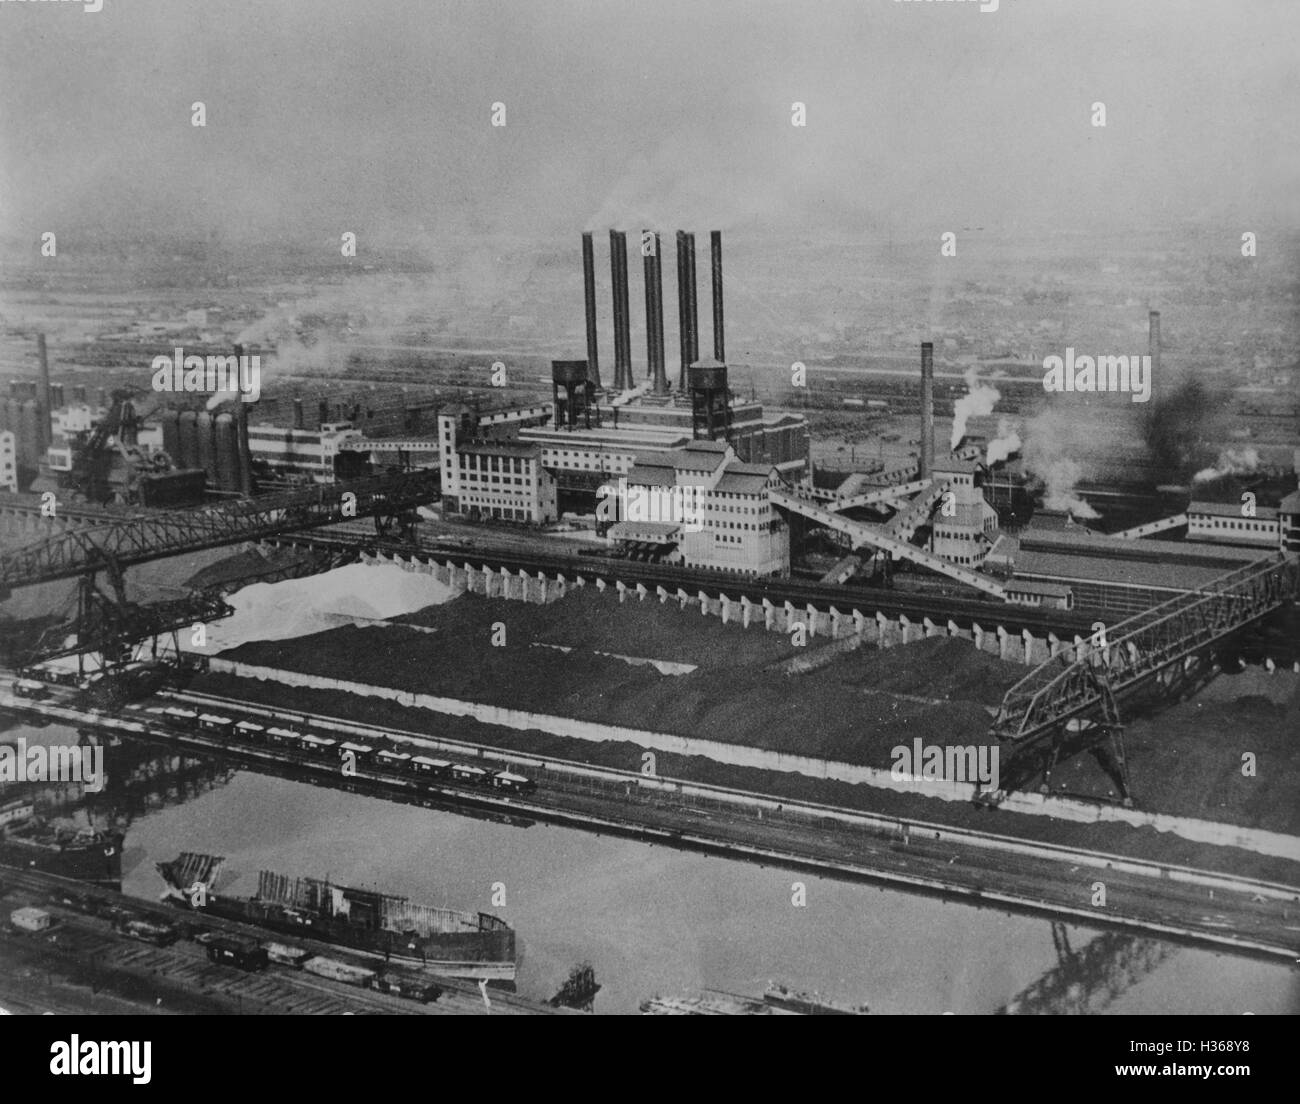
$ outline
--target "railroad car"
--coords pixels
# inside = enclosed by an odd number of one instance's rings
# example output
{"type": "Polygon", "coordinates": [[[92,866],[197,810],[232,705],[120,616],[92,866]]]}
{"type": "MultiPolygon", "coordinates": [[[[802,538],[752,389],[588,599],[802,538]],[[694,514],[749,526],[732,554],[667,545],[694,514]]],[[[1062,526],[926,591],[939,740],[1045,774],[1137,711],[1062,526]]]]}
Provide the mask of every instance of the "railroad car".
{"type": "Polygon", "coordinates": [[[31,679],[21,678],[13,684],[13,692],[15,696],[38,700],[47,698],[51,695],[48,686],[44,683],[31,679]]]}
{"type": "Polygon", "coordinates": [[[420,774],[431,775],[435,777],[445,777],[453,765],[448,761],[422,756],[414,756],[410,765],[413,772],[420,774]]]}
{"type": "Polygon", "coordinates": [[[208,941],[206,946],[207,956],[211,962],[219,964],[229,964],[249,972],[255,972],[266,968],[269,961],[268,951],[254,941],[235,937],[223,936],[208,941]]]}
{"type": "Polygon", "coordinates": [[[524,776],[507,771],[500,771],[490,775],[490,785],[494,788],[522,794],[528,794],[534,792],[537,787],[534,781],[524,776]]]}
{"type": "Polygon", "coordinates": [[[233,719],[220,714],[201,713],[198,719],[198,727],[202,730],[228,736],[236,724],[233,719]]]}

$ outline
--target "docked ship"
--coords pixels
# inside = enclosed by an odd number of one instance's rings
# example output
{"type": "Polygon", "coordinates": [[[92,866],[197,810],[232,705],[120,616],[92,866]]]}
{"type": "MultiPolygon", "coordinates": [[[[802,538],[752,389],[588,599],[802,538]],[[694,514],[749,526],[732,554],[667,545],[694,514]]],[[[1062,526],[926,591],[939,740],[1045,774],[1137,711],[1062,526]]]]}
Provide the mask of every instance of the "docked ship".
{"type": "Polygon", "coordinates": [[[213,890],[225,860],[219,857],[183,851],[175,860],[155,864],[168,887],[162,898],[183,908],[288,934],[333,944],[366,954],[409,963],[442,976],[507,981],[516,979],[516,934],[505,921],[488,913],[459,911],[414,903],[403,897],[336,885],[326,880],[260,871],[257,894],[250,898],[227,896],[213,890]]]}
{"type": "Polygon", "coordinates": [[[59,827],[35,815],[30,801],[0,801],[0,861],[15,866],[78,880],[113,889],[121,889],[123,834],[119,831],[59,827]]]}
{"type": "Polygon", "coordinates": [[[791,1015],[866,1015],[868,1010],[867,1005],[852,1005],[823,998],[819,995],[790,990],[785,985],[769,984],[761,999],[713,990],[706,990],[698,994],[674,997],[653,996],[639,1006],[644,1015],[731,1015],[754,1016],[791,1015]]]}

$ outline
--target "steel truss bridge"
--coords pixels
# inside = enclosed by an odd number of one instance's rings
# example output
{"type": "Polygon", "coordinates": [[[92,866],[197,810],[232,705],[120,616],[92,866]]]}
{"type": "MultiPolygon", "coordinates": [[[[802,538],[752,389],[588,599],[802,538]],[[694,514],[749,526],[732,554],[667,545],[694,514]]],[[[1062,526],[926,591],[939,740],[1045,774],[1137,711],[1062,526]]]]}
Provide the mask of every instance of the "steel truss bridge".
{"type": "Polygon", "coordinates": [[[1050,740],[1052,747],[1044,784],[1050,784],[1050,772],[1067,738],[1093,729],[1111,738],[1126,802],[1130,802],[1118,700],[1145,689],[1172,695],[1187,689],[1200,674],[1196,656],[1300,595],[1300,558],[1278,554],[1252,563],[1111,627],[1096,625],[1090,639],[1042,663],[1007,691],[990,732],[1019,758],[1024,750],[1050,740]]]}
{"type": "Polygon", "coordinates": [[[130,566],[179,554],[261,539],[288,531],[314,528],[353,518],[374,517],[380,532],[410,511],[437,498],[440,480],[437,471],[421,470],[408,473],[381,476],[194,509],[161,512],[108,523],[72,528],[0,554],[0,601],[18,587],[91,574],[103,569],[119,574],[130,566]]]}

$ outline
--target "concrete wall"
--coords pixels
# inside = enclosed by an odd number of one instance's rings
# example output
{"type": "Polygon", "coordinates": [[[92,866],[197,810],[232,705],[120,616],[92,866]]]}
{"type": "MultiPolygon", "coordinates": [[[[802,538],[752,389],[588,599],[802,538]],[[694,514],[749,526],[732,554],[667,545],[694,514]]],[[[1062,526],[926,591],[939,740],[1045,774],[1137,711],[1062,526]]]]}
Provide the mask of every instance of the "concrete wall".
{"type": "Polygon", "coordinates": [[[852,637],[862,643],[884,648],[937,636],[953,637],[970,641],[977,648],[1010,662],[1035,666],[1064,651],[1072,661],[1088,645],[1078,637],[1066,643],[1049,633],[1046,637],[1011,631],[998,624],[961,628],[951,621],[941,624],[925,617],[917,623],[903,615],[887,616],[878,611],[850,608],[776,605],[765,599],[756,602],[743,593],[744,579],[728,580],[722,593],[711,595],[701,591],[674,590],[586,578],[580,574],[547,576],[542,573],[528,576],[452,562],[382,555],[362,557],[365,563],[395,564],[409,571],[433,575],[457,592],[467,591],[486,596],[545,603],[559,599],[573,586],[593,586],[600,592],[614,594],[619,602],[655,599],[662,603],[675,602],[680,609],[720,618],[725,623],[789,634],[796,625],[804,625],[809,646],[852,637]]]}

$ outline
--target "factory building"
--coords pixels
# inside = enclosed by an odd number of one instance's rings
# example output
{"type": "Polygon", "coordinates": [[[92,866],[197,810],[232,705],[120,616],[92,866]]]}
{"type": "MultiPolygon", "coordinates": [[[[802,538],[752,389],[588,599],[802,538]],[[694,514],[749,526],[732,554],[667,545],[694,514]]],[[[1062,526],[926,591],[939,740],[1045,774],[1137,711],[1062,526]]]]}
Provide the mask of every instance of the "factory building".
{"type": "Polygon", "coordinates": [[[930,460],[934,480],[946,488],[937,500],[932,519],[931,552],[955,564],[971,567],[980,567],[997,538],[999,526],[997,512],[985,499],[981,486],[984,469],[975,462],[954,457],[930,460]]]}
{"type": "Polygon", "coordinates": [[[16,493],[18,489],[17,456],[15,435],[10,431],[0,431],[0,490],[16,493]]]}
{"type": "Polygon", "coordinates": [[[1017,538],[1002,535],[989,558],[989,565],[1010,566],[1014,573],[1008,589],[1028,583],[1050,584],[1070,589],[1074,607],[1119,616],[1138,614],[1180,594],[1203,587],[1223,575],[1258,560],[1263,553],[1258,549],[1140,539],[1126,540],[1091,532],[1078,525],[1058,530],[1028,529],[1017,538]]]}
{"type": "Polygon", "coordinates": [[[557,520],[556,480],[542,465],[541,449],[536,444],[507,438],[466,442],[459,445],[455,452],[457,496],[460,511],[472,517],[541,524],[557,520]]]}
{"type": "Polygon", "coordinates": [[[642,456],[625,478],[610,484],[601,512],[614,523],[607,534],[635,555],[650,556],[665,562],[748,577],[787,575],[789,567],[789,528],[769,499],[768,491],[783,484],[776,466],[742,462],[727,442],[698,440],[672,452],[642,456]]]}
{"type": "Polygon", "coordinates": [[[1252,546],[1269,549],[1278,548],[1281,540],[1279,512],[1276,508],[1256,506],[1253,517],[1243,517],[1241,504],[1192,501],[1187,509],[1188,540],[1252,546]]]}

